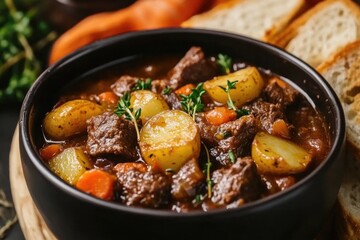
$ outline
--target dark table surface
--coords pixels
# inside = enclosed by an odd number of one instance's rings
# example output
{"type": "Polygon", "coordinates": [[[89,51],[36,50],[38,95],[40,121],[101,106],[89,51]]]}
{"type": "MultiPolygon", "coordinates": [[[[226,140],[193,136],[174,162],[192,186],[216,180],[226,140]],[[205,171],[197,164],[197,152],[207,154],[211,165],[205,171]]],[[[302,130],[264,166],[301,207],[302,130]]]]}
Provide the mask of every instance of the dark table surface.
{"type": "MultiPolygon", "coordinates": [[[[5,106],[7,107],[0,106],[0,189],[4,190],[8,200],[12,201],[12,199],[9,181],[9,152],[10,150],[12,137],[18,121],[20,108],[20,105],[5,106]]],[[[19,223],[17,222],[11,229],[7,231],[5,238],[7,240],[20,240],[25,239],[22,233],[19,223]]]]}

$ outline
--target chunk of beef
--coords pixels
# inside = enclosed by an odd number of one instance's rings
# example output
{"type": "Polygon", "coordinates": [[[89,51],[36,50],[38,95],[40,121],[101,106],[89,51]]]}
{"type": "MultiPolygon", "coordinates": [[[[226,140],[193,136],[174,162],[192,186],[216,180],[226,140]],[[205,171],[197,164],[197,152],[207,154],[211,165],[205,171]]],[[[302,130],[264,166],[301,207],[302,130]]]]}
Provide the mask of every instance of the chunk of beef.
{"type": "Polygon", "coordinates": [[[169,85],[169,81],[166,79],[156,79],[158,80],[153,80],[151,83],[151,91],[152,91],[159,94],[162,93],[163,90],[169,85]]]}
{"type": "Polygon", "coordinates": [[[170,86],[175,89],[188,83],[194,83],[194,84],[208,80],[214,77],[217,73],[217,67],[216,63],[209,60],[205,58],[205,54],[200,47],[191,47],[185,55],[168,74],[168,78],[170,82],[170,86]]]}
{"type": "Polygon", "coordinates": [[[297,99],[300,93],[288,84],[284,83],[283,84],[282,79],[279,85],[279,81],[274,78],[274,79],[270,80],[269,84],[265,87],[264,92],[267,98],[267,101],[274,103],[280,104],[284,109],[289,106],[293,104],[297,99]]]}
{"type": "Polygon", "coordinates": [[[280,176],[266,175],[262,175],[261,178],[263,182],[264,182],[267,189],[267,195],[273,194],[277,192],[282,191],[289,188],[295,184],[296,182],[296,178],[293,176],[280,176]]]}
{"type": "Polygon", "coordinates": [[[230,152],[234,153],[236,157],[242,157],[250,154],[250,147],[254,137],[257,131],[257,122],[253,115],[246,115],[236,120],[225,123],[220,125],[215,136],[223,136],[224,138],[218,141],[218,145],[210,149],[210,155],[214,157],[217,161],[223,165],[227,165],[231,163],[231,160],[229,154],[230,152]]]}
{"type": "Polygon", "coordinates": [[[272,126],[276,119],[284,119],[284,121],[286,116],[285,116],[281,106],[280,104],[275,104],[263,101],[264,100],[259,99],[251,104],[244,107],[245,109],[250,111],[250,113],[254,115],[257,120],[258,118],[258,128],[271,134],[272,130],[272,126]]]}
{"type": "Polygon", "coordinates": [[[236,162],[228,168],[224,168],[214,171],[212,175],[212,180],[214,183],[212,190],[213,196],[212,194],[211,200],[215,205],[220,206],[237,207],[247,202],[255,200],[260,198],[264,191],[264,186],[262,182],[260,177],[257,172],[256,166],[253,161],[250,157],[245,157],[243,158],[238,158],[236,162]]]}
{"type": "Polygon", "coordinates": [[[168,93],[170,94],[163,95],[163,96],[170,108],[170,109],[174,109],[178,110],[182,109],[181,102],[180,98],[179,97],[176,93],[172,92],[168,93]]]}
{"type": "Polygon", "coordinates": [[[197,186],[201,183],[204,178],[202,171],[199,167],[198,163],[196,159],[192,159],[187,162],[182,167],[177,173],[173,175],[173,181],[172,186],[171,193],[174,199],[179,200],[183,200],[187,199],[192,198],[195,196],[197,186]]]}
{"type": "Polygon", "coordinates": [[[91,118],[87,122],[87,127],[88,137],[86,147],[88,153],[93,156],[99,156],[113,154],[117,155],[121,155],[129,159],[134,159],[137,155],[136,150],[136,146],[137,142],[135,128],[132,122],[120,117],[115,114],[111,112],[106,112],[102,114],[91,118]]]}
{"type": "Polygon", "coordinates": [[[222,136],[220,135],[218,136],[216,135],[219,127],[211,124],[207,122],[206,118],[204,113],[198,113],[196,116],[196,122],[200,130],[200,135],[201,139],[207,146],[214,147],[218,142],[222,136]]]}
{"type": "Polygon", "coordinates": [[[125,92],[130,92],[131,90],[135,85],[139,78],[127,75],[122,75],[117,81],[111,85],[111,88],[115,94],[119,96],[123,96],[125,92]]]}
{"type": "Polygon", "coordinates": [[[120,194],[121,201],[125,204],[129,206],[137,206],[155,208],[160,208],[167,205],[171,198],[171,182],[169,178],[165,175],[161,173],[157,173],[152,171],[142,172],[135,169],[131,169],[123,173],[119,172],[117,174],[119,184],[120,194]]]}

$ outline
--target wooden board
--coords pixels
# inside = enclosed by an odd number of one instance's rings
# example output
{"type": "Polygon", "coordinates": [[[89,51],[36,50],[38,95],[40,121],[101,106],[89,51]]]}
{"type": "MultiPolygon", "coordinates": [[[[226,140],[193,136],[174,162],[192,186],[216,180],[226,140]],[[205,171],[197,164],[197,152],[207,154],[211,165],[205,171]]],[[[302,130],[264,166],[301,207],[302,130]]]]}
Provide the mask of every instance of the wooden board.
{"type": "Polygon", "coordinates": [[[24,177],[20,158],[19,145],[19,132],[17,127],[14,134],[12,141],[9,157],[9,167],[10,183],[13,200],[19,222],[24,235],[27,240],[54,240],[56,239],[52,233],[47,226],[37,209],[32,200],[25,181],[24,177]]]}

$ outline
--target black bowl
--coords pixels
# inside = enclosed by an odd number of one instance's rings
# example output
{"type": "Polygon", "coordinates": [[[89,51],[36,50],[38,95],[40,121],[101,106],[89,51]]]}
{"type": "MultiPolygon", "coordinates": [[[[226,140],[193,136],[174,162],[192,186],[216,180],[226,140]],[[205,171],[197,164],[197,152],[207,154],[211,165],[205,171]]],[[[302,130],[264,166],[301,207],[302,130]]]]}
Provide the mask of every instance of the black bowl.
{"type": "Polygon", "coordinates": [[[45,71],[34,84],[23,102],[20,119],[20,142],[21,156],[24,173],[32,198],[48,226],[59,239],[138,239],[148,237],[156,239],[194,239],[198,237],[205,239],[312,239],[319,231],[324,221],[328,218],[335,202],[343,174],[344,160],[345,126],[343,110],[334,92],[324,79],[313,69],[297,58],[273,46],[238,35],[204,30],[188,29],[163,29],[154,31],[134,32],[97,42],[66,57],[45,71]],[[51,172],[40,159],[37,149],[41,136],[38,135],[42,117],[55,103],[59,90],[84,74],[97,71],[101,68],[115,62],[126,61],[130,58],[146,54],[173,53],[183,53],[192,45],[202,46],[205,51],[226,53],[256,66],[264,68],[291,80],[311,99],[328,123],[332,148],[328,156],[314,171],[288,190],[248,204],[236,209],[204,212],[177,213],[170,211],[134,208],[100,200],[83,193],[68,185],[51,172]]]}

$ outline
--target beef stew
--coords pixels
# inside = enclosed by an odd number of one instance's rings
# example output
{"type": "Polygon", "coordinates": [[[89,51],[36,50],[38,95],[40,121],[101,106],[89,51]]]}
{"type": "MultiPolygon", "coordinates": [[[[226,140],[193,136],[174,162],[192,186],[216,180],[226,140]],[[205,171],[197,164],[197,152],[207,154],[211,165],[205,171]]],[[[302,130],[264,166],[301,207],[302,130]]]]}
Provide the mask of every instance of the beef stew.
{"type": "Polygon", "coordinates": [[[44,118],[43,125],[44,144],[39,150],[39,154],[52,171],[65,181],[80,190],[102,199],[130,206],[165,209],[181,212],[196,210],[207,211],[220,208],[235,208],[289,188],[305,176],[327,156],[330,148],[328,128],[322,117],[302,93],[289,81],[268,71],[232,59],[225,55],[207,56],[200,47],[192,47],[182,58],[177,56],[143,60],[132,67],[116,74],[94,76],[95,80],[83,82],[64,92],[54,107],[44,118]]]}

